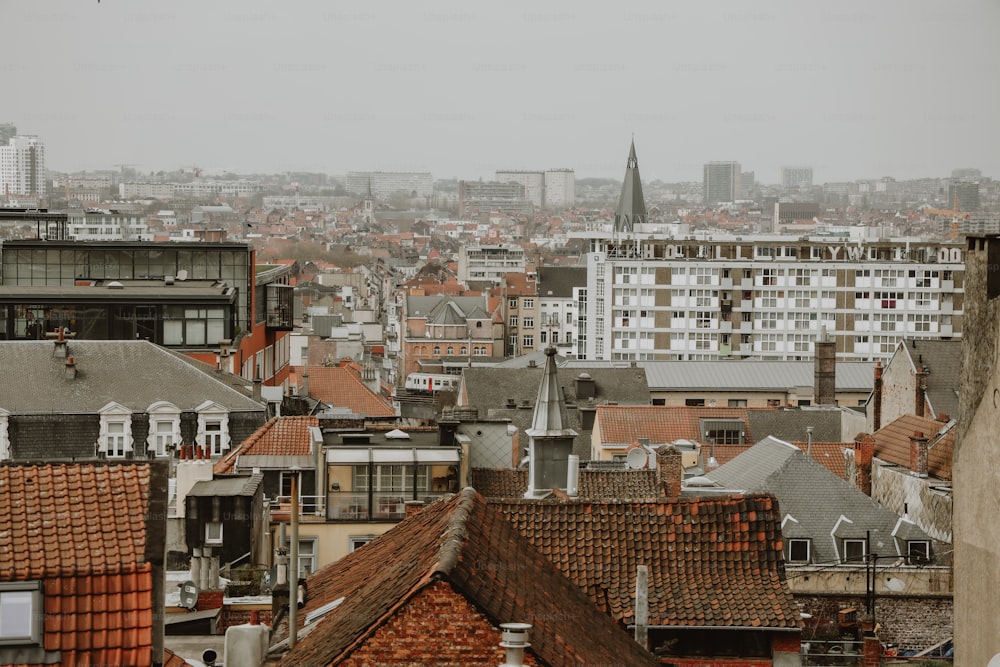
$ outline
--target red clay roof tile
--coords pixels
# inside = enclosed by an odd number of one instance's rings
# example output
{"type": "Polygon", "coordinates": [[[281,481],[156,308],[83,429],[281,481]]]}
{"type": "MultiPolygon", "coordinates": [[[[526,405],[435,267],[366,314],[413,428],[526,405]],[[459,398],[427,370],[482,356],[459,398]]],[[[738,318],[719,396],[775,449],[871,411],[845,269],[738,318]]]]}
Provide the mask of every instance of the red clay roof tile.
{"type": "Polygon", "coordinates": [[[309,428],[319,426],[318,418],[314,416],[286,416],[272,418],[257,430],[238,447],[229,452],[214,465],[215,475],[233,473],[238,457],[245,455],[294,455],[306,456],[310,455],[311,439],[309,428]]]}

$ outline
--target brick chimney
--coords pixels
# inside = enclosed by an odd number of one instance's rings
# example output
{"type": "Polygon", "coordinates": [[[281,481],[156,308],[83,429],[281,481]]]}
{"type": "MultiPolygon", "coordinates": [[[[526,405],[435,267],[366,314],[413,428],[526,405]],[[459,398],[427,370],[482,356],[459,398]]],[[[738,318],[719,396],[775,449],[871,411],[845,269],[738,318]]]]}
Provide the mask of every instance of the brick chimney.
{"type": "Polygon", "coordinates": [[[915,403],[914,414],[921,417],[925,417],[926,407],[926,401],[927,379],[928,373],[923,366],[918,366],[915,376],[915,403]]]}
{"type": "Polygon", "coordinates": [[[408,500],[404,502],[405,512],[405,517],[408,518],[420,513],[424,508],[424,502],[420,500],[408,500]]]}
{"type": "Polygon", "coordinates": [[[683,465],[681,452],[672,446],[668,445],[659,447],[656,452],[656,467],[659,493],[661,497],[672,498],[679,498],[681,491],[681,484],[683,477],[683,465]]]}
{"type": "Polygon", "coordinates": [[[910,438],[910,470],[912,475],[923,478],[928,477],[928,440],[922,432],[916,431],[910,438]]]}
{"type": "Polygon", "coordinates": [[[57,332],[57,338],[54,342],[54,357],[65,359],[68,355],[67,342],[64,336],[64,327],[58,327],[57,332]]]}
{"type": "Polygon", "coordinates": [[[881,427],[881,420],[882,398],[883,382],[882,377],[883,371],[881,361],[877,361],[874,372],[873,395],[873,431],[878,431],[881,427]]]}
{"type": "Polygon", "coordinates": [[[824,326],[820,339],[815,342],[814,383],[814,400],[816,405],[836,405],[836,369],[835,342],[827,339],[828,337],[824,326]]]}
{"type": "Polygon", "coordinates": [[[858,489],[867,495],[871,497],[872,489],[872,464],[874,453],[875,442],[871,435],[867,434],[859,434],[855,439],[853,449],[855,468],[855,478],[858,489]]]}

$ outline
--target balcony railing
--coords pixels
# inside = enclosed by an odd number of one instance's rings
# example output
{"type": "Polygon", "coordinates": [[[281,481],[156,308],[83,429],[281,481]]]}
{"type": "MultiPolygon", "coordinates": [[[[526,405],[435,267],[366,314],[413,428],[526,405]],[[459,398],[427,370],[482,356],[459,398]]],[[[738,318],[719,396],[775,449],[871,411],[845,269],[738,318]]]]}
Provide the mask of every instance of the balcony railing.
{"type": "MultiPolygon", "coordinates": [[[[325,512],[326,498],[323,496],[300,496],[299,505],[299,518],[307,517],[323,516],[325,512]]],[[[271,521],[286,521],[290,520],[291,510],[291,496],[278,496],[270,501],[271,521]]]]}
{"type": "MultiPolygon", "coordinates": [[[[405,502],[412,499],[412,493],[392,492],[374,492],[371,496],[371,506],[369,506],[369,494],[365,492],[342,492],[336,491],[330,493],[327,504],[327,519],[333,521],[397,521],[405,518],[406,510],[405,502]]],[[[426,492],[418,492],[417,498],[427,504],[436,500],[445,494],[426,492]]]]}

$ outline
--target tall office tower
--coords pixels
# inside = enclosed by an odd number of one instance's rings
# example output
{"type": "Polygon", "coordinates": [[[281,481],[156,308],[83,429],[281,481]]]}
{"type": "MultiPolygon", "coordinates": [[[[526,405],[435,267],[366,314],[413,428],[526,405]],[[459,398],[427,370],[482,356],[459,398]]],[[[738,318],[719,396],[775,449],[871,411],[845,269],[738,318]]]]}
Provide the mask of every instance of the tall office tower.
{"type": "Polygon", "coordinates": [[[524,198],[531,202],[537,210],[543,207],[545,184],[545,173],[541,171],[531,171],[509,170],[507,171],[496,171],[495,176],[496,182],[503,183],[508,183],[513,182],[522,186],[524,191],[524,198]]]}
{"type": "Polygon", "coordinates": [[[9,139],[6,145],[0,146],[0,195],[34,195],[41,196],[45,194],[45,159],[44,144],[35,135],[18,135],[9,139]]]}
{"type": "Polygon", "coordinates": [[[710,205],[722,202],[732,202],[739,199],[742,173],[740,163],[728,161],[715,161],[704,164],[703,177],[704,204],[710,205]]]}
{"type": "MultiPolygon", "coordinates": [[[[977,181],[982,178],[981,170],[977,168],[957,168],[952,170],[951,178],[954,180],[962,180],[977,181]]],[[[0,126],[0,131],[2,131],[2,126],[0,126]]]]}
{"type": "Polygon", "coordinates": [[[957,210],[966,212],[979,210],[980,206],[980,200],[979,183],[974,181],[959,180],[961,181],[952,181],[949,185],[949,195],[948,193],[949,206],[957,207],[957,210]]]}
{"type": "Polygon", "coordinates": [[[545,172],[544,208],[551,210],[569,208],[575,205],[575,172],[571,169],[550,169],[545,172]]]}
{"type": "Polygon", "coordinates": [[[783,189],[790,189],[811,188],[813,183],[813,172],[812,167],[794,166],[789,166],[780,168],[780,182],[783,189]]]}
{"type": "Polygon", "coordinates": [[[433,178],[431,172],[410,172],[352,171],[347,173],[345,187],[351,194],[364,195],[370,191],[377,199],[386,199],[390,196],[397,193],[403,193],[408,196],[423,197],[430,197],[433,193],[433,178]]]}

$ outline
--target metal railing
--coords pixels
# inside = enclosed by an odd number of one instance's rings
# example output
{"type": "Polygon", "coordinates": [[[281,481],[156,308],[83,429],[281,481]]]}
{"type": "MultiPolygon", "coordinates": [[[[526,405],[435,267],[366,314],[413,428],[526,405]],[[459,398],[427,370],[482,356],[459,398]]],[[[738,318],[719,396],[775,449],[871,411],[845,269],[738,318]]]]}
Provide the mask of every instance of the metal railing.
{"type": "MultiPolygon", "coordinates": [[[[326,500],[325,496],[299,496],[299,517],[321,515],[325,514],[326,500]]],[[[291,496],[278,496],[270,500],[270,508],[273,520],[276,516],[286,515],[290,515],[291,509],[291,496]]]]}
{"type": "Polygon", "coordinates": [[[862,665],[863,659],[863,642],[852,640],[809,640],[801,642],[801,651],[802,665],[831,666],[851,666],[862,665]]]}

